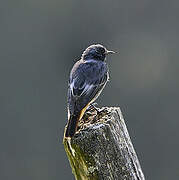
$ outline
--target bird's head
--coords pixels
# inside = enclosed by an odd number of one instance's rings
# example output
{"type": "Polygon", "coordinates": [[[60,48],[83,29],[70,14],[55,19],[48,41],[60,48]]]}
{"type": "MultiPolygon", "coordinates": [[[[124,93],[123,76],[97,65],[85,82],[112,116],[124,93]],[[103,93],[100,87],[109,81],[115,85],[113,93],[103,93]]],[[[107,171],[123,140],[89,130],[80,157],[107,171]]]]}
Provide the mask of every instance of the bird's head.
{"type": "Polygon", "coordinates": [[[87,48],[83,53],[82,55],[82,59],[87,61],[88,60],[92,60],[92,59],[101,61],[105,61],[106,57],[106,55],[115,53],[114,51],[110,51],[108,50],[103,46],[99,44],[94,44],[96,45],[92,45],[87,48]]]}

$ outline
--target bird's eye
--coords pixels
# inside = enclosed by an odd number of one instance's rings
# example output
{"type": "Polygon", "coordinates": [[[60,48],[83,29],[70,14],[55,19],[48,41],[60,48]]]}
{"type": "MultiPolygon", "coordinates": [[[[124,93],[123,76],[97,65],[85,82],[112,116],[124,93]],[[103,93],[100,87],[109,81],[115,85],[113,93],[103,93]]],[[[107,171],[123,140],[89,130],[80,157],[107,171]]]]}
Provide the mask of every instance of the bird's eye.
{"type": "Polygon", "coordinates": [[[103,55],[105,53],[105,49],[104,48],[100,48],[102,49],[100,50],[103,55]]]}

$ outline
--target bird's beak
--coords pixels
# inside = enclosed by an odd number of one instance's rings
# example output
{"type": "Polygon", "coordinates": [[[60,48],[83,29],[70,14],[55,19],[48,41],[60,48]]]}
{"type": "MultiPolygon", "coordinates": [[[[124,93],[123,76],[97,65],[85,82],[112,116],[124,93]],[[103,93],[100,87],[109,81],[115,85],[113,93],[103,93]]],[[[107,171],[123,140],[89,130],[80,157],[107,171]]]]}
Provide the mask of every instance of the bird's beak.
{"type": "Polygon", "coordinates": [[[105,54],[108,55],[108,54],[112,54],[116,53],[116,52],[108,50],[107,50],[105,54]]]}

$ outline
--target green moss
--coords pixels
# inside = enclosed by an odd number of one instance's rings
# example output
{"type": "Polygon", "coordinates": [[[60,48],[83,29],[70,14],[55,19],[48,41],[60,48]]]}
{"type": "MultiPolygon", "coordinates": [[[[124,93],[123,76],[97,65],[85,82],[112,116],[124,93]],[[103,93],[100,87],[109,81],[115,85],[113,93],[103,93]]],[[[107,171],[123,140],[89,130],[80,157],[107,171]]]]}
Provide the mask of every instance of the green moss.
{"type": "Polygon", "coordinates": [[[72,170],[72,171],[75,176],[76,180],[96,180],[98,179],[97,175],[97,171],[93,157],[89,157],[87,153],[84,153],[80,147],[76,144],[71,144],[71,140],[64,139],[63,143],[64,143],[65,150],[67,154],[72,170]]]}

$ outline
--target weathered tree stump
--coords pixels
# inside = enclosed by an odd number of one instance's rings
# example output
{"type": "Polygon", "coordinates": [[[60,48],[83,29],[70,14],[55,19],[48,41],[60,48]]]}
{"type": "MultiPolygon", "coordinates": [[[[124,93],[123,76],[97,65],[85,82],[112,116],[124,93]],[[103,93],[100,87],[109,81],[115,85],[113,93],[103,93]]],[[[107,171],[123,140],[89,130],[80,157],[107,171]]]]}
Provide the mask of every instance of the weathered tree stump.
{"type": "Polygon", "coordinates": [[[100,113],[93,109],[86,112],[83,118],[79,124],[79,129],[75,136],[70,139],[63,138],[64,147],[71,165],[72,171],[75,176],[76,180],[145,180],[141,167],[129,136],[120,108],[113,107],[107,108],[99,109],[100,113]]]}

